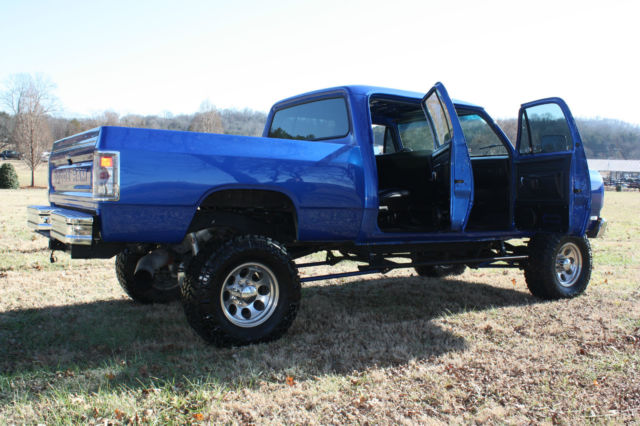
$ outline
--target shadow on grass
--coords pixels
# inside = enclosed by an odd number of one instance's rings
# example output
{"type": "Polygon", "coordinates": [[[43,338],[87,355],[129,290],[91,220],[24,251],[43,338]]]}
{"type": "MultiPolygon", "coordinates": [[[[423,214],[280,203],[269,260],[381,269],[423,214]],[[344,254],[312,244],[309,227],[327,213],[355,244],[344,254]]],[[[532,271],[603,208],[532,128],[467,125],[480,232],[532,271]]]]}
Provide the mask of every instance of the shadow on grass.
{"type": "Polygon", "coordinates": [[[65,389],[80,388],[84,391],[94,391],[103,387],[124,385],[131,388],[146,388],[162,382],[174,386],[192,386],[196,383],[215,383],[229,388],[251,387],[260,381],[280,381],[290,374],[298,380],[315,376],[365,371],[369,368],[399,365],[414,359],[431,359],[448,352],[465,350],[466,344],[463,338],[434,324],[433,319],[464,312],[535,303],[535,299],[523,292],[461,281],[402,277],[358,281],[336,286],[307,286],[303,288],[302,307],[290,331],[281,339],[271,343],[223,350],[207,345],[189,328],[179,304],[142,306],[123,300],[107,300],[87,304],[13,311],[0,314],[0,368],[5,379],[3,387],[11,380],[66,381],[65,389]]]}

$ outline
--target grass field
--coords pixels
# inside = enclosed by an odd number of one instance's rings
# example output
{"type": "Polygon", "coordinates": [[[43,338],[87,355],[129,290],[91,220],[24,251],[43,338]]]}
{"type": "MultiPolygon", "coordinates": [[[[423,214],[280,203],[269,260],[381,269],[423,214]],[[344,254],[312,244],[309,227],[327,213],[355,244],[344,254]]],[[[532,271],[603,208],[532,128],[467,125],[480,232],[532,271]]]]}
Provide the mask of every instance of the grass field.
{"type": "MultiPolygon", "coordinates": [[[[5,163],[12,164],[17,173],[20,187],[31,186],[31,172],[24,162],[19,160],[0,160],[0,166],[5,163]]],[[[47,170],[47,164],[43,163],[36,168],[35,175],[35,181],[34,183],[36,187],[47,187],[48,183],[47,170]]]]}
{"type": "Polygon", "coordinates": [[[530,296],[520,270],[469,270],[456,279],[429,279],[412,276],[409,270],[382,275],[305,284],[301,309],[289,333],[274,343],[222,350],[205,344],[188,327],[179,304],[146,306],[134,305],[120,289],[115,279],[113,260],[72,260],[60,253],[58,263],[50,263],[45,239],[27,231],[25,205],[47,203],[45,190],[0,190],[0,424],[13,423],[165,424],[170,423],[391,423],[420,424],[488,422],[525,424],[543,422],[568,424],[637,422],[640,417],[640,302],[639,269],[640,193],[607,193],[604,215],[611,221],[606,239],[592,240],[595,264],[590,286],[584,295],[572,300],[542,302],[530,296]]]}

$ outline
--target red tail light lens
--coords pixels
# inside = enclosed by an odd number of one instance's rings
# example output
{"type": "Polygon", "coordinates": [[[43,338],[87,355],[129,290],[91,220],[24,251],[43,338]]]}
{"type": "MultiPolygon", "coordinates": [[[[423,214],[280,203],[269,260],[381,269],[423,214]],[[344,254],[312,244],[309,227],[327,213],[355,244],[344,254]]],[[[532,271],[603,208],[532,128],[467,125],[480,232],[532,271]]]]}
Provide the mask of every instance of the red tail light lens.
{"type": "Polygon", "coordinates": [[[95,152],[94,156],[93,175],[93,196],[95,200],[116,201],[119,199],[119,153],[115,152],[95,152]]]}

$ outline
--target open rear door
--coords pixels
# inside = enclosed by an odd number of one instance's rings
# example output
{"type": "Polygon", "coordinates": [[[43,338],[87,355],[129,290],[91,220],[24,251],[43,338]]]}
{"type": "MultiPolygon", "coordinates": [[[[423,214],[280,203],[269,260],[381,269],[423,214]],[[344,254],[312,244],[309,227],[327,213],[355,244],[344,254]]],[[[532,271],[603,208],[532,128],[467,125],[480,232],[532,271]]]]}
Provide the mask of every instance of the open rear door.
{"type": "Polygon", "coordinates": [[[453,104],[444,86],[440,82],[436,84],[422,100],[422,107],[433,131],[435,143],[434,159],[444,164],[448,170],[449,200],[449,214],[452,231],[463,231],[467,223],[473,200],[473,176],[470,159],[464,135],[453,104]]]}
{"type": "Polygon", "coordinates": [[[565,102],[559,98],[549,98],[523,104],[519,113],[518,134],[516,147],[518,154],[515,160],[515,181],[516,200],[514,221],[517,228],[523,230],[565,233],[572,235],[583,235],[589,218],[590,206],[590,180],[587,162],[581,139],[573,118],[565,102]]]}

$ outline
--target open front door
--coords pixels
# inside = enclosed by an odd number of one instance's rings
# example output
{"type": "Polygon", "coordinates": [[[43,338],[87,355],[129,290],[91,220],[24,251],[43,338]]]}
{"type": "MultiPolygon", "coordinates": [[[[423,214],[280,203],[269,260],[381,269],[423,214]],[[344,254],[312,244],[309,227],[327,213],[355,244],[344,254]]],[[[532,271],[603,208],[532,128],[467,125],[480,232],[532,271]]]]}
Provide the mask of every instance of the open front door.
{"type": "Polygon", "coordinates": [[[435,150],[432,156],[433,162],[433,180],[439,180],[448,186],[450,227],[452,231],[463,231],[467,223],[473,200],[473,176],[469,154],[463,132],[452,102],[444,86],[440,82],[436,84],[422,100],[422,106],[433,133],[435,142],[435,150]],[[437,176],[442,173],[448,176],[437,176]]]}
{"type": "Polygon", "coordinates": [[[515,163],[515,176],[516,200],[514,221],[517,229],[583,235],[589,218],[590,206],[590,180],[587,162],[581,139],[573,118],[565,102],[559,98],[547,98],[522,105],[519,115],[518,134],[516,147],[518,153],[515,163]]]}

